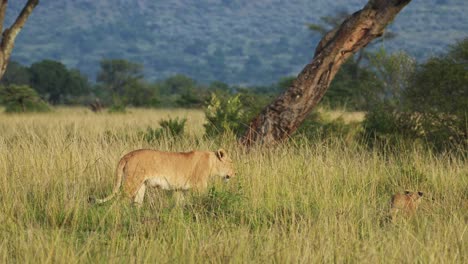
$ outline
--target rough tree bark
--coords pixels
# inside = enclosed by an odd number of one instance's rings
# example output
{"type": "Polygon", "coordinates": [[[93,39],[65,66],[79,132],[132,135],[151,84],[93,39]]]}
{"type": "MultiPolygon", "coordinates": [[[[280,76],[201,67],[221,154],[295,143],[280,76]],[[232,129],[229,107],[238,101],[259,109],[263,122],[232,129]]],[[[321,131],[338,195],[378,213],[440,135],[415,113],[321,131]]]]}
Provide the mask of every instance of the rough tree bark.
{"type": "Polygon", "coordinates": [[[0,44],[0,79],[2,78],[5,72],[13,49],[15,40],[19,32],[20,32],[33,10],[38,4],[40,0],[28,0],[24,7],[10,28],[3,30],[5,15],[8,3],[8,0],[0,0],[0,32],[2,32],[2,38],[0,44]]]}
{"type": "Polygon", "coordinates": [[[250,123],[247,131],[241,140],[242,144],[250,148],[253,144],[270,145],[288,138],[304,120],[309,112],[315,107],[324,95],[336,73],[345,60],[376,38],[382,36],[385,28],[394,18],[411,0],[370,0],[363,9],[351,15],[338,27],[327,33],[318,44],[312,62],[305,67],[290,87],[270,104],[250,123]]]}

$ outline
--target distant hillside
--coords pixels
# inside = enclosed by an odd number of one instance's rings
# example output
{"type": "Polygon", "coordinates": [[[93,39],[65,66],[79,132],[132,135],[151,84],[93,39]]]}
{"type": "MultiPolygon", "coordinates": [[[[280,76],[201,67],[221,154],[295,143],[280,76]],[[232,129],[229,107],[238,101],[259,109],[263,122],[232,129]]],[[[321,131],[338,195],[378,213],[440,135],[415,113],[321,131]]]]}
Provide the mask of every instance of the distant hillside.
{"type": "MultiPolygon", "coordinates": [[[[272,0],[104,0],[62,0],[58,1],[42,0],[18,38],[12,59],[27,65],[45,58],[57,60],[88,74],[92,80],[99,68],[99,60],[103,58],[122,58],[144,64],[147,79],[159,79],[178,73],[183,73],[203,82],[219,80],[233,84],[267,84],[277,81],[281,76],[297,74],[311,58],[319,36],[307,30],[307,23],[319,23],[321,16],[332,15],[340,10],[357,11],[368,1],[353,0],[321,1],[299,0],[290,1],[272,0]]],[[[468,8],[465,0],[413,0],[396,19],[390,30],[397,33],[398,37],[383,44],[388,50],[403,50],[421,59],[442,52],[448,44],[468,35],[468,8]]],[[[26,1],[11,1],[7,16],[11,21],[26,1]]]]}

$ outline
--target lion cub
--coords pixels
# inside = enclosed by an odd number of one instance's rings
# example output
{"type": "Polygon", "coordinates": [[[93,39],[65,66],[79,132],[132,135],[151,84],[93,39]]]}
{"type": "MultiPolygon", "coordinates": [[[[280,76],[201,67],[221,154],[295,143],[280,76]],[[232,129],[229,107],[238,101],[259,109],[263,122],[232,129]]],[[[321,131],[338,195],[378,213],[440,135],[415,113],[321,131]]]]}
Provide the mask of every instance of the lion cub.
{"type": "Polygon", "coordinates": [[[392,196],[390,213],[391,221],[395,223],[397,215],[400,211],[402,211],[407,215],[413,214],[417,209],[421,201],[423,194],[422,192],[417,192],[405,191],[404,195],[399,193],[392,196]]]}

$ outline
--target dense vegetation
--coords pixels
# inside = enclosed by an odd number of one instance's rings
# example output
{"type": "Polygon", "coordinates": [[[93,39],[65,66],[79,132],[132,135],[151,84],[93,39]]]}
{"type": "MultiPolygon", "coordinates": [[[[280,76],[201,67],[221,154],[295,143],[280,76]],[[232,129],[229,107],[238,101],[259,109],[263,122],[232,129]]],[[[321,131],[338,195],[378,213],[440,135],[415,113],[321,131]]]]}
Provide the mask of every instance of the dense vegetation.
{"type": "Polygon", "coordinates": [[[240,262],[314,263],[349,262],[405,262],[466,263],[468,248],[466,237],[468,157],[446,153],[442,155],[415,146],[384,150],[370,149],[335,137],[323,140],[310,140],[300,137],[275,148],[253,150],[246,154],[230,136],[214,140],[203,137],[204,112],[197,110],[151,110],[133,109],[127,114],[95,114],[83,108],[60,108],[53,113],[13,115],[0,113],[0,240],[0,259],[6,263],[33,263],[169,262],[173,263],[240,262]],[[189,194],[185,206],[175,207],[170,194],[150,189],[141,210],[131,206],[126,199],[118,199],[100,207],[87,204],[88,195],[104,197],[112,190],[116,162],[124,153],[139,148],[151,148],[174,151],[185,151],[193,149],[216,149],[221,146],[226,148],[235,162],[238,175],[227,184],[215,180],[206,194],[189,194]],[[424,191],[423,202],[414,218],[400,218],[396,224],[387,223],[390,195],[406,189],[424,191]],[[162,136],[156,140],[148,140],[147,127],[157,127],[160,119],[188,118],[183,137],[162,136]]]}
{"type": "MultiPolygon", "coordinates": [[[[248,0],[200,0],[196,1],[182,0],[161,1],[147,0],[132,1],[96,0],[74,1],[42,1],[33,14],[18,39],[12,59],[27,65],[46,59],[58,60],[71,68],[76,68],[93,79],[99,71],[99,62],[104,58],[121,58],[144,65],[144,74],[152,81],[169,77],[175,74],[184,74],[204,83],[217,80],[232,84],[266,85],[276,82],[280,77],[298,73],[312,57],[319,35],[310,33],[307,24],[319,23],[321,17],[332,16],[338,11],[353,12],[363,7],[368,0],[309,1],[305,0],[292,1],[248,0]]],[[[388,30],[396,33],[399,37],[383,42],[388,51],[404,50],[421,61],[443,51],[448,44],[467,36],[468,28],[466,0],[413,0],[398,17],[388,30]]],[[[9,1],[8,17],[11,21],[25,1],[9,1]]]]}
{"type": "MultiPolygon", "coordinates": [[[[343,108],[348,110],[368,112],[362,128],[364,132],[358,133],[354,130],[361,127],[342,123],[325,124],[320,116],[313,112],[300,129],[315,137],[318,130],[326,129],[321,134],[335,134],[334,130],[338,129],[340,133],[360,135],[380,140],[386,144],[400,137],[412,140],[419,139],[439,149],[454,148],[461,146],[468,147],[467,117],[468,109],[468,79],[466,65],[468,58],[468,38],[449,46],[447,53],[431,58],[425,63],[418,64],[415,59],[402,52],[390,54],[384,48],[372,53],[366,50],[352,58],[342,67],[325,96],[321,105],[332,109],[343,108]]],[[[267,104],[293,81],[293,77],[282,78],[274,85],[245,87],[233,86],[220,82],[201,84],[186,75],[175,75],[163,80],[151,82],[144,78],[144,67],[140,64],[121,59],[102,59],[100,63],[100,67],[95,84],[90,83],[78,70],[69,70],[60,62],[49,60],[34,63],[28,68],[12,61],[2,81],[0,99],[6,105],[9,112],[36,111],[45,107],[33,103],[44,104],[37,95],[52,104],[89,104],[95,102],[108,107],[110,112],[125,112],[126,106],[143,107],[163,107],[204,108],[208,122],[205,126],[207,135],[213,136],[227,132],[241,135],[252,118],[267,104]]]]}

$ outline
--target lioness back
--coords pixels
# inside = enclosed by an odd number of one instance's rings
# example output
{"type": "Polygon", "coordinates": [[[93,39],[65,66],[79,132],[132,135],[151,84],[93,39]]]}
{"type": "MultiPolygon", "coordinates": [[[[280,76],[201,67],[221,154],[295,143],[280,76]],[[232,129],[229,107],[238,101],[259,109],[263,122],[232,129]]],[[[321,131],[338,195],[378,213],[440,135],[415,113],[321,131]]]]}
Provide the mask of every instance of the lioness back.
{"type": "Polygon", "coordinates": [[[138,204],[142,203],[146,187],[155,187],[167,190],[187,190],[193,188],[197,190],[202,190],[206,189],[209,179],[214,176],[219,176],[227,180],[235,174],[233,169],[232,162],[224,150],[212,151],[169,152],[165,152],[156,150],[140,149],[131,152],[123,156],[119,161],[116,172],[117,180],[113,194],[106,198],[98,201],[100,203],[110,200],[118,191],[121,185],[125,195],[133,199],[138,204]]]}
{"type": "Polygon", "coordinates": [[[127,164],[124,171],[126,176],[123,185],[123,190],[125,194],[132,197],[138,190],[143,183],[147,180],[151,187],[157,187],[166,190],[181,189],[186,190],[190,188],[200,188],[208,179],[212,164],[209,152],[194,151],[182,153],[183,152],[164,152],[155,150],[141,149],[129,153],[122,158],[127,164]]]}

